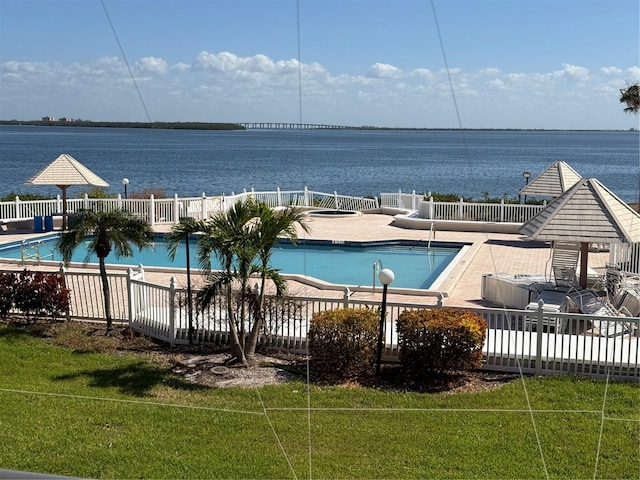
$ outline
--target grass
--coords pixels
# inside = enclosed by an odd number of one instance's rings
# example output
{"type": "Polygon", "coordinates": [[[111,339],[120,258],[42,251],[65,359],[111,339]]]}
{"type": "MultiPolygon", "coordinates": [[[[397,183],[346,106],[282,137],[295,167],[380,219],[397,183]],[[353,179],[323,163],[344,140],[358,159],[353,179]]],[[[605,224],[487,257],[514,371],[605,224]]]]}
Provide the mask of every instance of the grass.
{"type": "Polygon", "coordinates": [[[298,382],[253,389],[207,388],[187,383],[145,355],[95,353],[89,348],[63,348],[12,327],[0,325],[0,464],[3,468],[93,478],[451,478],[537,479],[636,478],[640,477],[640,387],[638,383],[615,383],[576,377],[524,377],[490,392],[458,394],[428,394],[349,387],[317,387],[298,382]]]}

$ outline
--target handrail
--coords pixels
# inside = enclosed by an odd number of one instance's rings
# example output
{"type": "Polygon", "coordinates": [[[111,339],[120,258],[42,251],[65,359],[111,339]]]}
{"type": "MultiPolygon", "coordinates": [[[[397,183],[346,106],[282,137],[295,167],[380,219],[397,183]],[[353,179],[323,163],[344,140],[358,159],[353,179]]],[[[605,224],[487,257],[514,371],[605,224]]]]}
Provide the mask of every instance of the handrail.
{"type": "Polygon", "coordinates": [[[381,259],[378,259],[373,262],[373,275],[372,284],[373,292],[375,292],[376,286],[376,280],[377,276],[382,269],[383,268],[381,259]]]}

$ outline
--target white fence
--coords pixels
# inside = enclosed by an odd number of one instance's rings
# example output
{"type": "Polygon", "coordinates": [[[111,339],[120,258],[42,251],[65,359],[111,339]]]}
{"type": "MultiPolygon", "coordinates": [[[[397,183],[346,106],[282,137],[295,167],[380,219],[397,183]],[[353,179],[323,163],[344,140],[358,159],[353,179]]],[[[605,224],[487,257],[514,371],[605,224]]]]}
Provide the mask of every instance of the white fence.
{"type": "MultiPolygon", "coordinates": [[[[485,361],[484,369],[490,370],[545,374],[567,373],[594,376],[610,375],[617,378],[627,379],[640,377],[640,318],[596,316],[571,313],[549,313],[540,308],[536,311],[490,308],[463,308],[481,315],[488,323],[487,335],[483,350],[485,361]]],[[[144,273],[141,269],[123,274],[110,274],[112,319],[116,322],[128,323],[132,329],[172,345],[189,343],[189,309],[186,289],[178,288],[174,279],[169,286],[154,285],[144,280],[144,273]]],[[[267,301],[260,341],[261,346],[305,352],[307,347],[307,334],[309,323],[316,312],[346,307],[378,310],[380,302],[355,300],[346,295],[340,298],[295,297],[277,301],[271,298],[267,301]]],[[[103,320],[102,287],[97,273],[64,272],[67,287],[71,289],[71,306],[69,318],[103,320]]],[[[228,342],[226,305],[222,296],[205,312],[194,310],[192,314],[192,341],[197,344],[218,344],[228,342]]],[[[419,304],[388,302],[384,338],[384,359],[397,362],[399,346],[395,323],[402,311],[429,308],[419,304]]]]}
{"type": "MultiPolygon", "coordinates": [[[[152,225],[178,223],[181,217],[192,217],[198,219],[205,219],[218,212],[225,211],[230,208],[239,200],[250,198],[262,201],[271,207],[295,206],[309,208],[366,211],[378,209],[378,200],[374,198],[366,198],[340,195],[336,192],[326,193],[310,191],[306,189],[298,191],[284,191],[264,192],[246,191],[236,194],[208,197],[203,193],[202,197],[181,198],[176,195],[172,198],[157,199],[152,195],[147,199],[123,199],[119,194],[117,198],[110,199],[85,197],[67,200],[67,212],[71,213],[86,209],[98,211],[122,208],[132,212],[152,225]]],[[[23,201],[18,197],[13,201],[0,203],[0,221],[7,223],[37,217],[57,216],[62,214],[63,208],[62,201],[59,197],[51,200],[23,201]]]]}
{"type": "MultiPolygon", "coordinates": [[[[640,378],[640,317],[600,317],[581,314],[559,313],[550,314],[541,308],[536,311],[527,311],[483,308],[464,308],[482,316],[488,323],[487,336],[483,350],[486,369],[541,374],[567,373],[597,376],[609,375],[620,378],[640,378]]],[[[173,344],[188,344],[188,303],[185,289],[177,289],[174,282],[168,288],[152,285],[141,280],[133,280],[131,284],[135,312],[130,325],[138,331],[173,344]]],[[[356,300],[346,297],[340,298],[295,297],[281,303],[273,302],[265,315],[265,323],[261,336],[261,345],[301,352],[306,352],[309,322],[316,312],[344,307],[374,309],[380,309],[380,302],[356,300]]],[[[193,312],[193,342],[198,343],[216,343],[228,341],[226,308],[221,300],[205,312],[193,312]]],[[[393,361],[399,358],[399,346],[395,322],[402,311],[427,308],[423,305],[387,302],[384,359],[393,361]]]]}
{"type": "Polygon", "coordinates": [[[496,222],[519,223],[524,223],[544,209],[546,205],[513,204],[507,203],[503,200],[499,203],[473,202],[466,202],[461,198],[456,202],[435,202],[432,197],[425,199],[425,194],[418,194],[414,191],[410,194],[399,192],[392,193],[381,193],[381,207],[386,207],[404,209],[416,211],[418,218],[433,220],[450,220],[496,222]]]}

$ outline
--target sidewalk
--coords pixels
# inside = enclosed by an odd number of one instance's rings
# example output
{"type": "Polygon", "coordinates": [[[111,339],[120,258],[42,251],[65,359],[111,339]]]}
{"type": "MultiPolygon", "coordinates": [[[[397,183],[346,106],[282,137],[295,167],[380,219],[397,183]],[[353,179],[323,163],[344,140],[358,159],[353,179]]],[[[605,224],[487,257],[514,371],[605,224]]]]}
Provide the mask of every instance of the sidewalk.
{"type": "MultiPolygon", "coordinates": [[[[471,247],[464,257],[450,273],[439,290],[446,292],[445,306],[489,306],[481,297],[482,275],[487,273],[540,274],[548,273],[551,250],[548,244],[529,240],[521,234],[445,231],[414,230],[393,226],[393,216],[377,214],[370,214],[359,217],[309,217],[311,233],[299,232],[300,239],[344,240],[361,241],[403,239],[428,241],[431,234],[431,240],[442,242],[459,242],[470,243],[471,247]]],[[[171,276],[175,276],[180,286],[186,286],[186,274],[182,272],[171,273],[154,271],[150,266],[145,273],[148,281],[168,286],[171,276]]],[[[292,293],[304,296],[329,296],[335,299],[342,296],[341,291],[324,291],[295,282],[289,286],[292,293]]],[[[390,290],[389,301],[394,301],[432,305],[438,300],[434,297],[407,295],[399,295],[390,290]]],[[[589,267],[602,274],[609,257],[608,252],[596,253],[590,252],[589,257],[589,267]]],[[[353,298],[380,300],[381,292],[354,292],[353,298]]],[[[33,234],[5,234],[0,236],[1,243],[35,236],[33,234]]],[[[2,268],[23,269],[25,265],[15,264],[2,264],[2,268]]],[[[171,226],[158,227],[157,232],[167,232],[171,226]]]]}

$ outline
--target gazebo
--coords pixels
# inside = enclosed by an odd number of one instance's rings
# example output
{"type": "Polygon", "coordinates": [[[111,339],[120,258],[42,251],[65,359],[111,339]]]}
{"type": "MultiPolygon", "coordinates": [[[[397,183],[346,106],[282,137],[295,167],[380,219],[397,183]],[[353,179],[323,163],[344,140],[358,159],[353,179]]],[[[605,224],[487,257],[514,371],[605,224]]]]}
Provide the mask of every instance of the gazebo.
{"type": "Polygon", "coordinates": [[[62,190],[63,216],[62,228],[66,230],[67,218],[67,187],[75,185],[86,185],[106,187],[110,185],[101,178],[79,162],[69,154],[61,154],[52,162],[25,182],[25,184],[36,185],[56,185],[62,190]]]}
{"type": "Polygon", "coordinates": [[[640,215],[595,178],[585,178],[580,180],[567,191],[554,200],[542,211],[522,226],[519,231],[534,240],[573,242],[580,243],[580,287],[587,288],[587,260],[590,243],[640,243],[640,215]]]}

